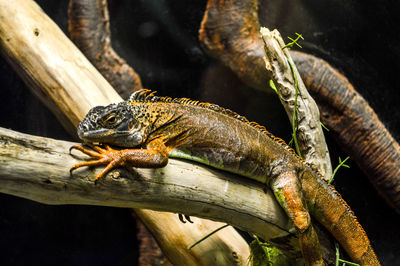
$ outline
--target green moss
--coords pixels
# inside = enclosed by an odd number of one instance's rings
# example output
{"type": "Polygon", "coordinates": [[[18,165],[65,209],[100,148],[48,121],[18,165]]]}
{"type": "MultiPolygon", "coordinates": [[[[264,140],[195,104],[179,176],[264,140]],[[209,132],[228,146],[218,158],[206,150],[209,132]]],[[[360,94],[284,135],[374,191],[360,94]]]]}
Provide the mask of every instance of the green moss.
{"type": "Polygon", "coordinates": [[[271,244],[267,242],[262,242],[255,236],[254,239],[250,244],[251,254],[249,261],[250,265],[255,266],[269,266],[273,265],[282,266],[291,265],[290,262],[284,254],[279,249],[275,247],[271,244]]]}
{"type": "Polygon", "coordinates": [[[286,199],[282,192],[282,189],[277,189],[279,190],[274,190],[274,193],[275,197],[280,204],[280,205],[285,204],[286,200],[286,199]]]}

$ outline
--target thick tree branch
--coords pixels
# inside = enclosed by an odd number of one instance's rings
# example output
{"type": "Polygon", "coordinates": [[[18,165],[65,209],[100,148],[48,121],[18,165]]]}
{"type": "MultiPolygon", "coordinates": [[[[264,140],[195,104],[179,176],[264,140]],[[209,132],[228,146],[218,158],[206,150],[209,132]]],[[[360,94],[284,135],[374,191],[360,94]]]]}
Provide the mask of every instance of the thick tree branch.
{"type": "Polygon", "coordinates": [[[338,71],[325,61],[314,56],[299,52],[292,52],[291,54],[299,67],[301,75],[304,77],[304,81],[314,98],[319,102],[319,106],[321,113],[321,118],[330,129],[330,132],[345,151],[350,154],[352,160],[356,161],[360,168],[369,178],[378,191],[390,206],[400,213],[400,146],[380,120],[377,115],[362,96],[358,93],[350,82],[338,71]]]}
{"type": "MultiPolygon", "coordinates": [[[[0,159],[2,163],[0,170],[0,192],[6,193],[47,204],[82,204],[121,207],[140,208],[188,214],[225,222],[233,225],[245,231],[256,234],[265,239],[278,242],[282,237],[288,241],[287,245],[291,246],[290,257],[299,256],[298,244],[295,234],[289,233],[291,226],[286,215],[275,200],[272,192],[265,193],[263,184],[250,181],[244,178],[220,171],[214,170],[204,166],[171,159],[166,167],[158,169],[122,169],[113,171],[106,177],[95,183],[94,178],[101,169],[97,168],[91,169],[87,168],[76,170],[70,175],[69,170],[71,166],[87,157],[79,153],[68,153],[69,149],[74,143],[33,136],[0,128],[0,159]]],[[[200,219],[195,219],[195,224],[182,224],[176,215],[172,219],[181,227],[195,231],[202,227],[214,228],[202,223],[200,219]]],[[[194,235],[181,235],[176,239],[185,249],[188,242],[192,243],[202,236],[202,230],[194,235]],[[187,241],[181,241],[185,237],[187,241]]],[[[220,244],[216,243],[215,249],[223,249],[220,244]]],[[[204,247],[199,246],[200,251],[205,252],[204,247]]]]}
{"type": "Polygon", "coordinates": [[[244,83],[251,87],[264,90],[267,85],[270,78],[264,68],[256,67],[264,64],[264,53],[262,49],[254,49],[252,48],[263,47],[263,43],[259,35],[259,31],[260,27],[257,12],[258,0],[240,0],[230,1],[208,0],[206,9],[199,32],[199,39],[205,51],[210,55],[220,60],[227,66],[233,70],[244,83]]]}

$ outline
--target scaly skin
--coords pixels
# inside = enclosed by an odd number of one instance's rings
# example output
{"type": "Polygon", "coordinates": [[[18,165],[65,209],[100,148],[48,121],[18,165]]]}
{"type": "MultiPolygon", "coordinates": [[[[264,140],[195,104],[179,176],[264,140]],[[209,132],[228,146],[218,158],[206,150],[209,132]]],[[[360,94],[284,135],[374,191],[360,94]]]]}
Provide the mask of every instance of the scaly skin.
{"type": "Polygon", "coordinates": [[[281,140],[274,137],[261,126],[231,111],[212,104],[201,103],[187,99],[174,99],[154,96],[149,90],[142,90],[133,94],[130,100],[105,107],[96,107],[92,109],[78,127],[78,134],[83,141],[90,143],[97,142],[129,148],[121,150],[114,150],[106,145],[106,150],[96,146],[91,146],[98,153],[89,151],[80,146],[73,147],[97,159],[75,165],[71,170],[88,165],[108,165],[95,179],[100,178],[113,168],[119,166],[126,166],[156,168],[166,166],[169,157],[183,158],[196,161],[220,169],[241,175],[269,185],[273,190],[278,201],[293,222],[298,234],[306,265],[324,265],[320,251],[318,238],[311,223],[310,214],[333,234],[354,262],[364,265],[379,265],[379,261],[373,251],[367,236],[351,210],[336,191],[322,179],[318,171],[303,161],[281,140]]]}

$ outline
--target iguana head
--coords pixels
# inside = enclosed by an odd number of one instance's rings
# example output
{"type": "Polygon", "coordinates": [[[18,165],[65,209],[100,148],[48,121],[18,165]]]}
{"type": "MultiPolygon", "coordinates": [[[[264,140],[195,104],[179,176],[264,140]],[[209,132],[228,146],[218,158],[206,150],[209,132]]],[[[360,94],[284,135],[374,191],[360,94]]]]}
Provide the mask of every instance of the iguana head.
{"type": "Polygon", "coordinates": [[[86,142],[93,143],[97,142],[126,147],[134,147],[143,143],[146,138],[145,128],[141,122],[136,119],[131,106],[126,102],[122,102],[118,104],[113,104],[106,106],[98,106],[91,109],[86,116],[83,121],[79,124],[77,132],[79,137],[86,142]]]}

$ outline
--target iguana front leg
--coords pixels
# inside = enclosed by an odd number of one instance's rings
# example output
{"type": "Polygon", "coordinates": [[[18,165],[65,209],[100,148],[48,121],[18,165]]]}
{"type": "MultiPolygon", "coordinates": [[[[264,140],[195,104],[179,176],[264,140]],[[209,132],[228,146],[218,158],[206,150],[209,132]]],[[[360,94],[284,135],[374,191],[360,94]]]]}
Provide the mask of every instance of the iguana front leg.
{"type": "Polygon", "coordinates": [[[78,168],[85,166],[92,166],[107,165],[96,177],[96,181],[101,178],[112,169],[121,166],[129,166],[143,168],[158,168],[166,166],[168,161],[167,149],[161,141],[156,140],[147,144],[146,149],[129,149],[117,150],[113,149],[106,144],[104,149],[94,145],[90,145],[92,149],[97,152],[90,151],[79,145],[71,147],[70,150],[76,149],[96,159],[96,160],[79,163],[73,166],[70,170],[70,172],[78,168]]]}
{"type": "Polygon", "coordinates": [[[324,265],[320,249],[318,237],[311,223],[311,219],[303,198],[301,187],[295,171],[282,171],[273,179],[272,179],[270,184],[275,196],[280,204],[284,209],[293,223],[297,231],[304,259],[306,265],[324,265]]]}

